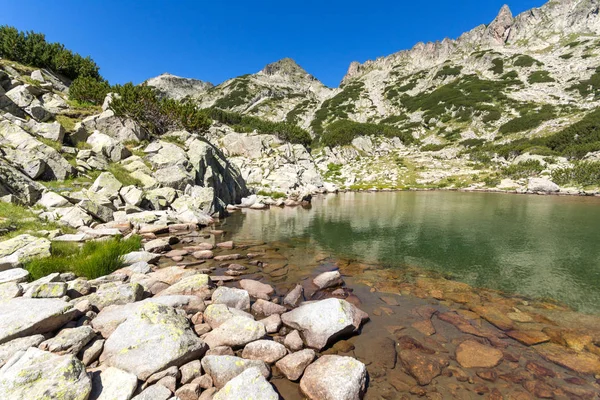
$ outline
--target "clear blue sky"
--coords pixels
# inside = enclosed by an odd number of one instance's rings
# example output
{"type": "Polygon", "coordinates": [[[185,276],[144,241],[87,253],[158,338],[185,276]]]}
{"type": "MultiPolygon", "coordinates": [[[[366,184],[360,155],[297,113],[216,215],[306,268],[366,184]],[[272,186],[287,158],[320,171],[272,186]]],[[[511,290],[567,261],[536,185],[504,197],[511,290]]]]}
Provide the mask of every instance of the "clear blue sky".
{"type": "Polygon", "coordinates": [[[545,4],[544,0],[439,0],[417,1],[379,0],[307,0],[303,1],[247,0],[170,0],[64,0],[60,1],[32,0],[0,0],[0,24],[12,25],[22,30],[34,30],[46,34],[48,40],[62,42],[69,48],[83,55],[89,55],[100,65],[102,75],[112,83],[140,82],[165,72],[212,82],[216,84],[233,77],[258,71],[267,64],[289,56],[328,86],[337,86],[352,60],[362,62],[409,48],[419,41],[435,41],[447,37],[454,38],[480,24],[491,22],[503,4],[508,3],[514,14],[545,4]]]}

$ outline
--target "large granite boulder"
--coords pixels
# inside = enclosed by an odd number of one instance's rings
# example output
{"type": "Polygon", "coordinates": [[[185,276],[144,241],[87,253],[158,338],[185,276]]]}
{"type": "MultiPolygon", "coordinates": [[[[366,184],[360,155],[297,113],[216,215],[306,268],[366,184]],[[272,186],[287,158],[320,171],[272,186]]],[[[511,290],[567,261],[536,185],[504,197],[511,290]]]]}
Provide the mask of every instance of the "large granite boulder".
{"type": "Polygon", "coordinates": [[[288,326],[301,332],[307,346],[319,350],[325,347],[330,341],[342,336],[358,331],[363,321],[368,320],[368,315],[345,300],[332,298],[303,305],[281,316],[283,323],[288,326]]]}
{"type": "Polygon", "coordinates": [[[5,159],[0,157],[0,196],[12,195],[19,203],[26,205],[34,205],[40,198],[45,189],[44,186],[36,182],[19,170],[8,163],[5,159]]]}
{"type": "Polygon", "coordinates": [[[249,293],[245,290],[233,288],[223,286],[216,289],[212,295],[213,304],[224,304],[230,308],[234,308],[246,311],[249,311],[250,307],[250,298],[249,293]]]}
{"type": "Polygon", "coordinates": [[[147,132],[137,123],[134,120],[117,117],[112,110],[106,110],[100,114],[86,118],[82,122],[82,127],[90,134],[97,130],[98,131],[109,136],[117,141],[122,143],[128,141],[139,142],[147,137],[147,132]]]}
{"type": "Polygon", "coordinates": [[[86,400],[91,392],[91,382],[86,372],[85,366],[76,358],[71,355],[60,356],[31,347],[26,351],[15,354],[7,364],[0,372],[0,398],[14,400],[50,399],[73,400],[86,400]]]}
{"type": "Polygon", "coordinates": [[[211,349],[222,346],[237,347],[242,347],[249,343],[263,338],[266,334],[266,330],[263,323],[243,316],[234,316],[223,323],[217,328],[208,333],[204,339],[211,349]]]}
{"type": "Polygon", "coordinates": [[[49,240],[26,234],[22,234],[11,239],[0,242],[0,271],[10,268],[19,267],[22,263],[35,258],[41,258],[50,257],[51,243],[49,240]]]}
{"type": "Polygon", "coordinates": [[[145,304],[124,322],[119,325],[105,342],[104,350],[101,356],[101,362],[108,366],[113,366],[134,374],[141,380],[146,380],[149,376],[170,366],[180,366],[192,360],[200,358],[205,353],[207,348],[204,342],[198,338],[191,328],[186,317],[181,315],[172,307],[149,302],[145,304]]]}

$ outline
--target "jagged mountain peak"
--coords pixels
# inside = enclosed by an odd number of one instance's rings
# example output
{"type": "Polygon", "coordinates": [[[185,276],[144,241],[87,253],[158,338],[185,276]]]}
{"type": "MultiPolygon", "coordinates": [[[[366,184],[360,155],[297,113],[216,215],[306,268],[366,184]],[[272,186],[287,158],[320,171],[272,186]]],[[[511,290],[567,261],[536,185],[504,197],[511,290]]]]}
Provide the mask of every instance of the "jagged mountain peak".
{"type": "Polygon", "coordinates": [[[212,83],[190,78],[186,78],[174,75],[170,73],[166,72],[154,78],[148,79],[145,83],[146,85],[154,87],[161,95],[178,100],[181,100],[187,97],[195,97],[213,87],[212,83]]]}

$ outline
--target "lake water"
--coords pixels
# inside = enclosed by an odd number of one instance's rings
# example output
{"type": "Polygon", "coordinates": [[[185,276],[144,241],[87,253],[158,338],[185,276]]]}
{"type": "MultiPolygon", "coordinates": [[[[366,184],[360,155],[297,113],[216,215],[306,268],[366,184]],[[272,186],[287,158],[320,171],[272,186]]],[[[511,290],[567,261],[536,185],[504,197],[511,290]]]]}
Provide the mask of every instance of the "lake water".
{"type": "Polygon", "coordinates": [[[567,304],[581,312],[600,313],[600,198],[581,197],[533,196],[485,193],[435,192],[398,192],[394,193],[350,193],[316,197],[311,208],[273,208],[268,211],[245,210],[227,219],[224,226],[235,234],[234,239],[285,243],[298,252],[324,252],[334,257],[348,258],[392,268],[418,267],[443,273],[474,286],[491,288],[535,298],[551,298],[567,304]]]}

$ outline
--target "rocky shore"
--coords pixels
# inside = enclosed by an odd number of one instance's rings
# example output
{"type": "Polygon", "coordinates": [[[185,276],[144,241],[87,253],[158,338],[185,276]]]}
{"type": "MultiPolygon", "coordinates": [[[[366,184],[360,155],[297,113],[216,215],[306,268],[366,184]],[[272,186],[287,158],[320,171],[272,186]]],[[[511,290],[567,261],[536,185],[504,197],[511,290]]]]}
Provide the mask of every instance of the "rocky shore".
{"type": "MultiPolygon", "coordinates": [[[[77,399],[303,399],[353,399],[468,398],[509,399],[549,398],[595,399],[600,391],[600,317],[582,315],[556,304],[510,296],[410,270],[386,270],[378,266],[334,259],[316,251],[310,265],[294,266],[294,246],[277,243],[235,243],[235,232],[224,232],[217,224],[198,231],[196,226],[158,220],[154,223],[111,222],[86,231],[88,241],[114,234],[126,235],[138,234],[144,238],[143,248],[124,256],[125,268],[93,281],[58,273],[28,283],[28,272],[17,267],[0,271],[0,397],[13,399],[52,398],[77,399]]],[[[46,239],[17,238],[2,243],[4,249],[20,247],[10,255],[14,261],[31,249],[45,249],[46,239]]]]}

